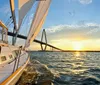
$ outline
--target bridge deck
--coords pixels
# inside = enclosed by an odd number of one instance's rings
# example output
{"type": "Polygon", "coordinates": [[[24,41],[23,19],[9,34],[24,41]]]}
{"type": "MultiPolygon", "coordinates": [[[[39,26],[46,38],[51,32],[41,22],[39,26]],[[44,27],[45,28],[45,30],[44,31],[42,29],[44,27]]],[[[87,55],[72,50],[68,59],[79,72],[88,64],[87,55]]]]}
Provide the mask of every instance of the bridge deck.
{"type": "MultiPolygon", "coordinates": [[[[34,42],[46,45],[55,49],[59,50],[60,51],[64,51],[61,49],[51,45],[44,42],[42,42],[38,40],[35,39],[34,42]]],[[[22,35],[18,35],[17,37],[23,39],[27,39],[27,37],[22,35]]],[[[8,32],[8,35],[10,36],[14,36],[16,35],[10,32],[8,32]]]]}

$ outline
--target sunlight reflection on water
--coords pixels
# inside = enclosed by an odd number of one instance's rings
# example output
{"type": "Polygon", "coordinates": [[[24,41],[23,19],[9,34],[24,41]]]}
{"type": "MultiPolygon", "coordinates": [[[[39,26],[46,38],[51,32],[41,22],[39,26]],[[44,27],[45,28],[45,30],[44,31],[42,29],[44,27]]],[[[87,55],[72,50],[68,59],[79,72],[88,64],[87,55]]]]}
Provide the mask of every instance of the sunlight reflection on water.
{"type": "Polygon", "coordinates": [[[87,82],[84,84],[89,85],[100,85],[100,83],[98,84],[96,83],[100,82],[96,79],[99,78],[100,80],[100,53],[98,52],[32,52],[31,57],[31,58],[39,60],[40,62],[45,64],[49,66],[48,67],[52,70],[52,69],[55,70],[61,74],[60,82],[59,81],[59,80],[56,81],[60,83],[62,81],[67,81],[67,82],[66,82],[63,84],[58,84],[61,85],[67,85],[65,84],[72,85],[84,85],[80,83],[82,83],[87,82]],[[67,79],[68,78],[70,77],[71,80],[69,81],[68,82],[67,79]],[[91,79],[93,84],[89,84],[91,83],[91,79]],[[91,77],[91,76],[95,76],[96,77],[91,77]],[[85,80],[84,81],[84,82],[81,81],[85,80]],[[66,79],[63,79],[64,78],[66,79]]]}

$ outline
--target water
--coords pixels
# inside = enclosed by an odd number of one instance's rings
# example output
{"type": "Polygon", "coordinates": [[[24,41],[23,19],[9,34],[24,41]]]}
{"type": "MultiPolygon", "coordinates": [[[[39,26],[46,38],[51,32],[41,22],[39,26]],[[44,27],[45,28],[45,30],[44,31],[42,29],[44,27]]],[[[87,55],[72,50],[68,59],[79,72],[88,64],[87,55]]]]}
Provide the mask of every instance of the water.
{"type": "Polygon", "coordinates": [[[50,70],[55,74],[53,75],[59,74],[59,76],[55,78],[53,82],[54,82],[54,85],[100,85],[100,52],[30,52],[31,60],[34,59],[35,59],[41,62],[42,63],[47,65],[50,70]]]}

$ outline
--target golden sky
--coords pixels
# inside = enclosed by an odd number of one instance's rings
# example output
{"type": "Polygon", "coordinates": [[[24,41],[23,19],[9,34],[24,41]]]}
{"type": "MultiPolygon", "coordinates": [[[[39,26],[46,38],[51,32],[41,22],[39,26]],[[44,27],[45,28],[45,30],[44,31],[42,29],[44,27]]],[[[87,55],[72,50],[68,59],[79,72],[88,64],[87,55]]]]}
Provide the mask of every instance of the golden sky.
{"type": "MultiPolygon", "coordinates": [[[[75,41],[64,39],[58,39],[60,40],[55,40],[51,41],[50,45],[51,43],[52,45],[60,48],[64,50],[100,50],[100,40],[99,39],[97,40],[87,39],[89,40],[81,40],[75,41]]],[[[40,50],[41,49],[40,44],[33,43],[29,48],[31,50],[40,50]]],[[[50,50],[49,46],[47,49],[50,50]]]]}
{"type": "Polygon", "coordinates": [[[73,41],[75,40],[71,41],[73,40],[61,39],[59,40],[52,41],[52,44],[56,46],[65,50],[100,50],[100,40],[99,39],[95,40],[94,39],[82,40],[73,41]]]}

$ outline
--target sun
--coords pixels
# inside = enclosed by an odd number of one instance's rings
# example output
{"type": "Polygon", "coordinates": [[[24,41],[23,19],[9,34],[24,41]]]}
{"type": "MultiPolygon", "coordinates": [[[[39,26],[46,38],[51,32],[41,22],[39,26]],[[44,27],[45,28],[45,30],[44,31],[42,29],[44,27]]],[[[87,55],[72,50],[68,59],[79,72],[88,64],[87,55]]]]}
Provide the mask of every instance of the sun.
{"type": "Polygon", "coordinates": [[[82,50],[83,46],[81,42],[73,42],[73,50],[82,50]]]}

